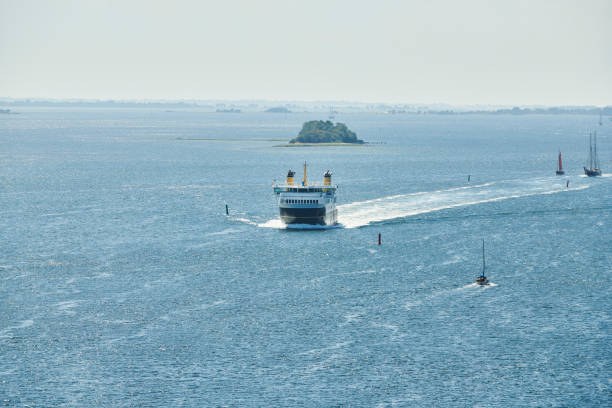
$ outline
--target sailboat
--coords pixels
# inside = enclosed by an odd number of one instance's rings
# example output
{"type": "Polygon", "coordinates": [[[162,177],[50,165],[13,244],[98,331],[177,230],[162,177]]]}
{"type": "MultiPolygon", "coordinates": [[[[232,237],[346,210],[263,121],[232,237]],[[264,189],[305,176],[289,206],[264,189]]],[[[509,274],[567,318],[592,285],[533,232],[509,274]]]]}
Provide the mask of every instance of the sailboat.
{"type": "Polygon", "coordinates": [[[590,139],[589,158],[588,169],[585,165],[584,170],[585,174],[590,177],[598,176],[602,176],[602,172],[599,166],[599,161],[597,153],[597,136],[595,132],[589,134],[590,139]]]}
{"type": "Polygon", "coordinates": [[[561,153],[559,150],[558,161],[558,168],[556,172],[556,175],[564,175],[564,171],[562,165],[562,158],[561,153]]]}
{"type": "Polygon", "coordinates": [[[482,260],[483,262],[482,271],[481,275],[476,278],[476,283],[479,285],[488,285],[489,281],[485,275],[485,262],[484,243],[484,238],[483,240],[482,247],[483,255],[482,260]]]}

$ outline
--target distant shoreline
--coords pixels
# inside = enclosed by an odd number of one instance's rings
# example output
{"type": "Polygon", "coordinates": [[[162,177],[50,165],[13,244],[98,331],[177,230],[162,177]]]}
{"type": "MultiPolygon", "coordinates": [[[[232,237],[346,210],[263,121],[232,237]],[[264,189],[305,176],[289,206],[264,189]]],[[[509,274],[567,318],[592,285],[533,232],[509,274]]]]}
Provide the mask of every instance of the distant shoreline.
{"type": "MultiPolygon", "coordinates": [[[[247,138],[243,139],[239,138],[189,138],[177,137],[173,140],[182,141],[191,141],[214,142],[288,142],[288,139],[264,138],[247,138]]],[[[301,147],[324,146],[363,146],[371,143],[348,143],[334,142],[332,143],[284,143],[275,145],[271,147],[301,147]]],[[[374,144],[381,144],[383,143],[372,143],[374,144]]]]}
{"type": "Polygon", "coordinates": [[[329,143],[325,142],[321,143],[301,143],[297,142],[295,143],[291,143],[276,145],[272,147],[301,147],[324,146],[363,146],[369,144],[367,143],[351,143],[333,142],[329,143]]]}
{"type": "Polygon", "coordinates": [[[186,141],[215,141],[224,142],[228,141],[231,142],[272,142],[287,141],[287,139],[262,138],[189,138],[177,137],[173,140],[186,141]]]}
{"type": "Polygon", "coordinates": [[[0,109],[13,108],[102,108],[123,109],[127,108],[184,111],[203,113],[268,113],[272,112],[281,113],[328,113],[331,107],[336,114],[363,113],[394,115],[530,115],[599,115],[612,117],[612,105],[602,106],[582,105],[549,106],[527,105],[509,105],[471,106],[440,104],[396,104],[369,102],[318,102],[296,101],[236,100],[153,100],[148,101],[136,100],[65,100],[0,97],[0,109]]]}

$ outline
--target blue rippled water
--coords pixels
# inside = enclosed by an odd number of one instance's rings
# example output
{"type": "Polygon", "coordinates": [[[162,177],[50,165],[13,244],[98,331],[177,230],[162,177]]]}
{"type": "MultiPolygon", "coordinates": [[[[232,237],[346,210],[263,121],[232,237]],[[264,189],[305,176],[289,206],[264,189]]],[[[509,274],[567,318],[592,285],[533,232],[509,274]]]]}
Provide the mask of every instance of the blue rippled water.
{"type": "MultiPolygon", "coordinates": [[[[598,119],[586,116],[486,116],[341,114],[338,118],[371,144],[360,147],[273,147],[296,134],[305,120],[320,119],[317,114],[233,114],[135,109],[31,109],[0,117],[0,231],[0,406],[475,406],[609,406],[612,400],[611,294],[612,252],[612,177],[588,178],[581,176],[590,131],[598,119]],[[280,226],[271,185],[305,160],[309,161],[312,181],[330,168],[339,187],[339,229],[290,231],[280,226]],[[486,241],[488,274],[493,284],[485,289],[472,284],[481,264],[481,238],[486,241]],[[554,176],[558,148],[563,151],[566,177],[554,176]]],[[[612,127],[599,127],[599,148],[603,171],[612,174],[612,127]]]]}

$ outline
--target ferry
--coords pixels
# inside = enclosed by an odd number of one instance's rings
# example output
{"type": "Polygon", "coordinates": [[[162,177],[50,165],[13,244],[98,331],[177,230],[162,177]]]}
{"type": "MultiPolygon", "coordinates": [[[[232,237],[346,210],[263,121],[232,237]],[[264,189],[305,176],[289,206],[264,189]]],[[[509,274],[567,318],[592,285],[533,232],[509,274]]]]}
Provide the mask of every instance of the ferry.
{"type": "Polygon", "coordinates": [[[295,172],[291,170],[288,171],[285,184],[280,185],[274,184],[274,192],[277,197],[281,221],[286,225],[297,225],[302,224],[307,225],[332,226],[337,224],[336,194],[337,186],[332,185],[332,173],[328,170],[324,175],[323,180],[323,184],[309,184],[307,177],[307,164],[304,162],[304,169],[303,178],[301,184],[296,184],[294,180],[295,172]]]}

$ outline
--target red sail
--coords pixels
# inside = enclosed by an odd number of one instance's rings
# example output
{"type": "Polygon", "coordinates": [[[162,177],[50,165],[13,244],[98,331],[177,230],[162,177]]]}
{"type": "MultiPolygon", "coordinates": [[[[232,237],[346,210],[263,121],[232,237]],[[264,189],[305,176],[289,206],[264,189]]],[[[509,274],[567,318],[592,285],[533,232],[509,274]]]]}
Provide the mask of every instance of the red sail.
{"type": "Polygon", "coordinates": [[[563,170],[562,169],[562,162],[561,153],[560,151],[558,159],[559,171],[563,170]]]}

